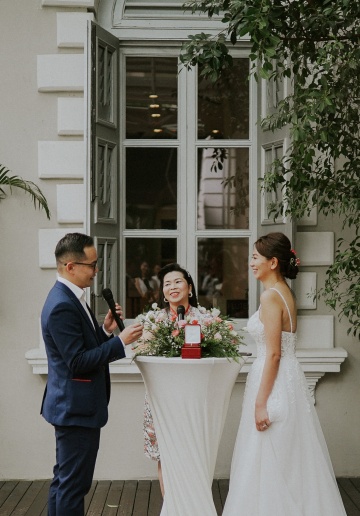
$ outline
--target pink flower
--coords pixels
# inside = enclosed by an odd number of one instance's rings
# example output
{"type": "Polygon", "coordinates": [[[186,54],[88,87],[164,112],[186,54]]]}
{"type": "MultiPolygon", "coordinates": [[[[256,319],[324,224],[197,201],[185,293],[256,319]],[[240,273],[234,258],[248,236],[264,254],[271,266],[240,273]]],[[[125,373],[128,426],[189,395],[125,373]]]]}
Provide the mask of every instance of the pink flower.
{"type": "Polygon", "coordinates": [[[186,320],[179,320],[178,323],[178,327],[180,328],[184,328],[182,327],[186,326],[187,323],[186,320]]]}
{"type": "Polygon", "coordinates": [[[180,333],[180,331],[178,330],[173,330],[171,334],[173,337],[177,337],[180,333]]]}

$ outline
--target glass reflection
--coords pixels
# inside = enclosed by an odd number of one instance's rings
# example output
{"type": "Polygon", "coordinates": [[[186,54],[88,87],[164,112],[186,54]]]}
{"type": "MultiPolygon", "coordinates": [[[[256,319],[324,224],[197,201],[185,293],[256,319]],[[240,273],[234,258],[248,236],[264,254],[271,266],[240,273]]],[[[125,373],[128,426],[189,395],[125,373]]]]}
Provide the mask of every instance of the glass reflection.
{"type": "Polygon", "coordinates": [[[198,68],[198,139],[205,139],[209,138],[220,139],[248,139],[249,137],[249,60],[244,58],[234,59],[234,66],[226,70],[218,81],[214,85],[210,80],[204,79],[201,75],[202,67],[198,68]]]}
{"type": "Polygon", "coordinates": [[[177,58],[153,57],[126,57],[126,139],[144,139],[177,138],[177,58]]]}
{"type": "Polygon", "coordinates": [[[126,153],[126,229],[177,229],[177,149],[173,148],[127,148],[126,153]]]}
{"type": "Polygon", "coordinates": [[[157,301],[159,293],[159,281],[157,275],[160,269],[166,264],[176,262],[177,250],[177,242],[175,238],[128,238],[126,241],[126,318],[133,318],[145,310],[150,308],[151,304],[157,301]]]}
{"type": "Polygon", "coordinates": [[[249,229],[249,148],[203,148],[198,150],[198,214],[197,219],[198,229],[249,229]]]}
{"type": "Polygon", "coordinates": [[[198,295],[199,303],[207,308],[216,307],[220,309],[222,313],[235,318],[248,318],[248,267],[249,243],[247,238],[200,238],[198,241],[198,295]]]}

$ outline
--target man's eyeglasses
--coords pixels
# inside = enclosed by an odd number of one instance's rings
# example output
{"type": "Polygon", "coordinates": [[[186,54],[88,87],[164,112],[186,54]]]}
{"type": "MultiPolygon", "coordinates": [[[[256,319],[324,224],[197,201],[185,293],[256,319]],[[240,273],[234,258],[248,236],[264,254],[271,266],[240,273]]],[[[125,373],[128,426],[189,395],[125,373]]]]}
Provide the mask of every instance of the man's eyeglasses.
{"type": "Polygon", "coordinates": [[[95,270],[97,267],[97,261],[92,263],[80,262],[71,262],[63,263],[64,267],[65,266],[69,263],[71,263],[79,265],[84,265],[90,267],[95,271],[95,270]]]}

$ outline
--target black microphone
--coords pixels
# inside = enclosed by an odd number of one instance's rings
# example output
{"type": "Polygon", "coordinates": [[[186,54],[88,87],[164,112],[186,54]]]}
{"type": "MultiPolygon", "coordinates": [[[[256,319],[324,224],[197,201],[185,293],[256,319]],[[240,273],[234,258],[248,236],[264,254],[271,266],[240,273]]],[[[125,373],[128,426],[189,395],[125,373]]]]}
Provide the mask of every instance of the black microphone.
{"type": "Polygon", "coordinates": [[[180,320],[184,320],[185,311],[185,307],[183,305],[179,305],[177,308],[178,321],[180,320]]]}
{"type": "Polygon", "coordinates": [[[112,292],[109,288],[106,288],[102,290],[102,295],[109,307],[120,331],[123,331],[125,328],[124,324],[122,320],[119,316],[116,311],[115,303],[112,292]]]}

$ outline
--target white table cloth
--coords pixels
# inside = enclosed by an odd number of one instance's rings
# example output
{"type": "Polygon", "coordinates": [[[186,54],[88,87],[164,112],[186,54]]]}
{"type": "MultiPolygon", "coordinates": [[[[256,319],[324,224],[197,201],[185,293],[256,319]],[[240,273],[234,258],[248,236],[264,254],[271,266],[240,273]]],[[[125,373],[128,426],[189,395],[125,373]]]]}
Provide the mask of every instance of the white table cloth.
{"type": "Polygon", "coordinates": [[[211,489],[218,449],[233,386],[244,361],[239,357],[239,363],[224,358],[186,359],[142,356],[135,360],[142,374],[147,391],[159,447],[163,474],[165,496],[161,516],[217,516],[213,501],[211,489]]]}

